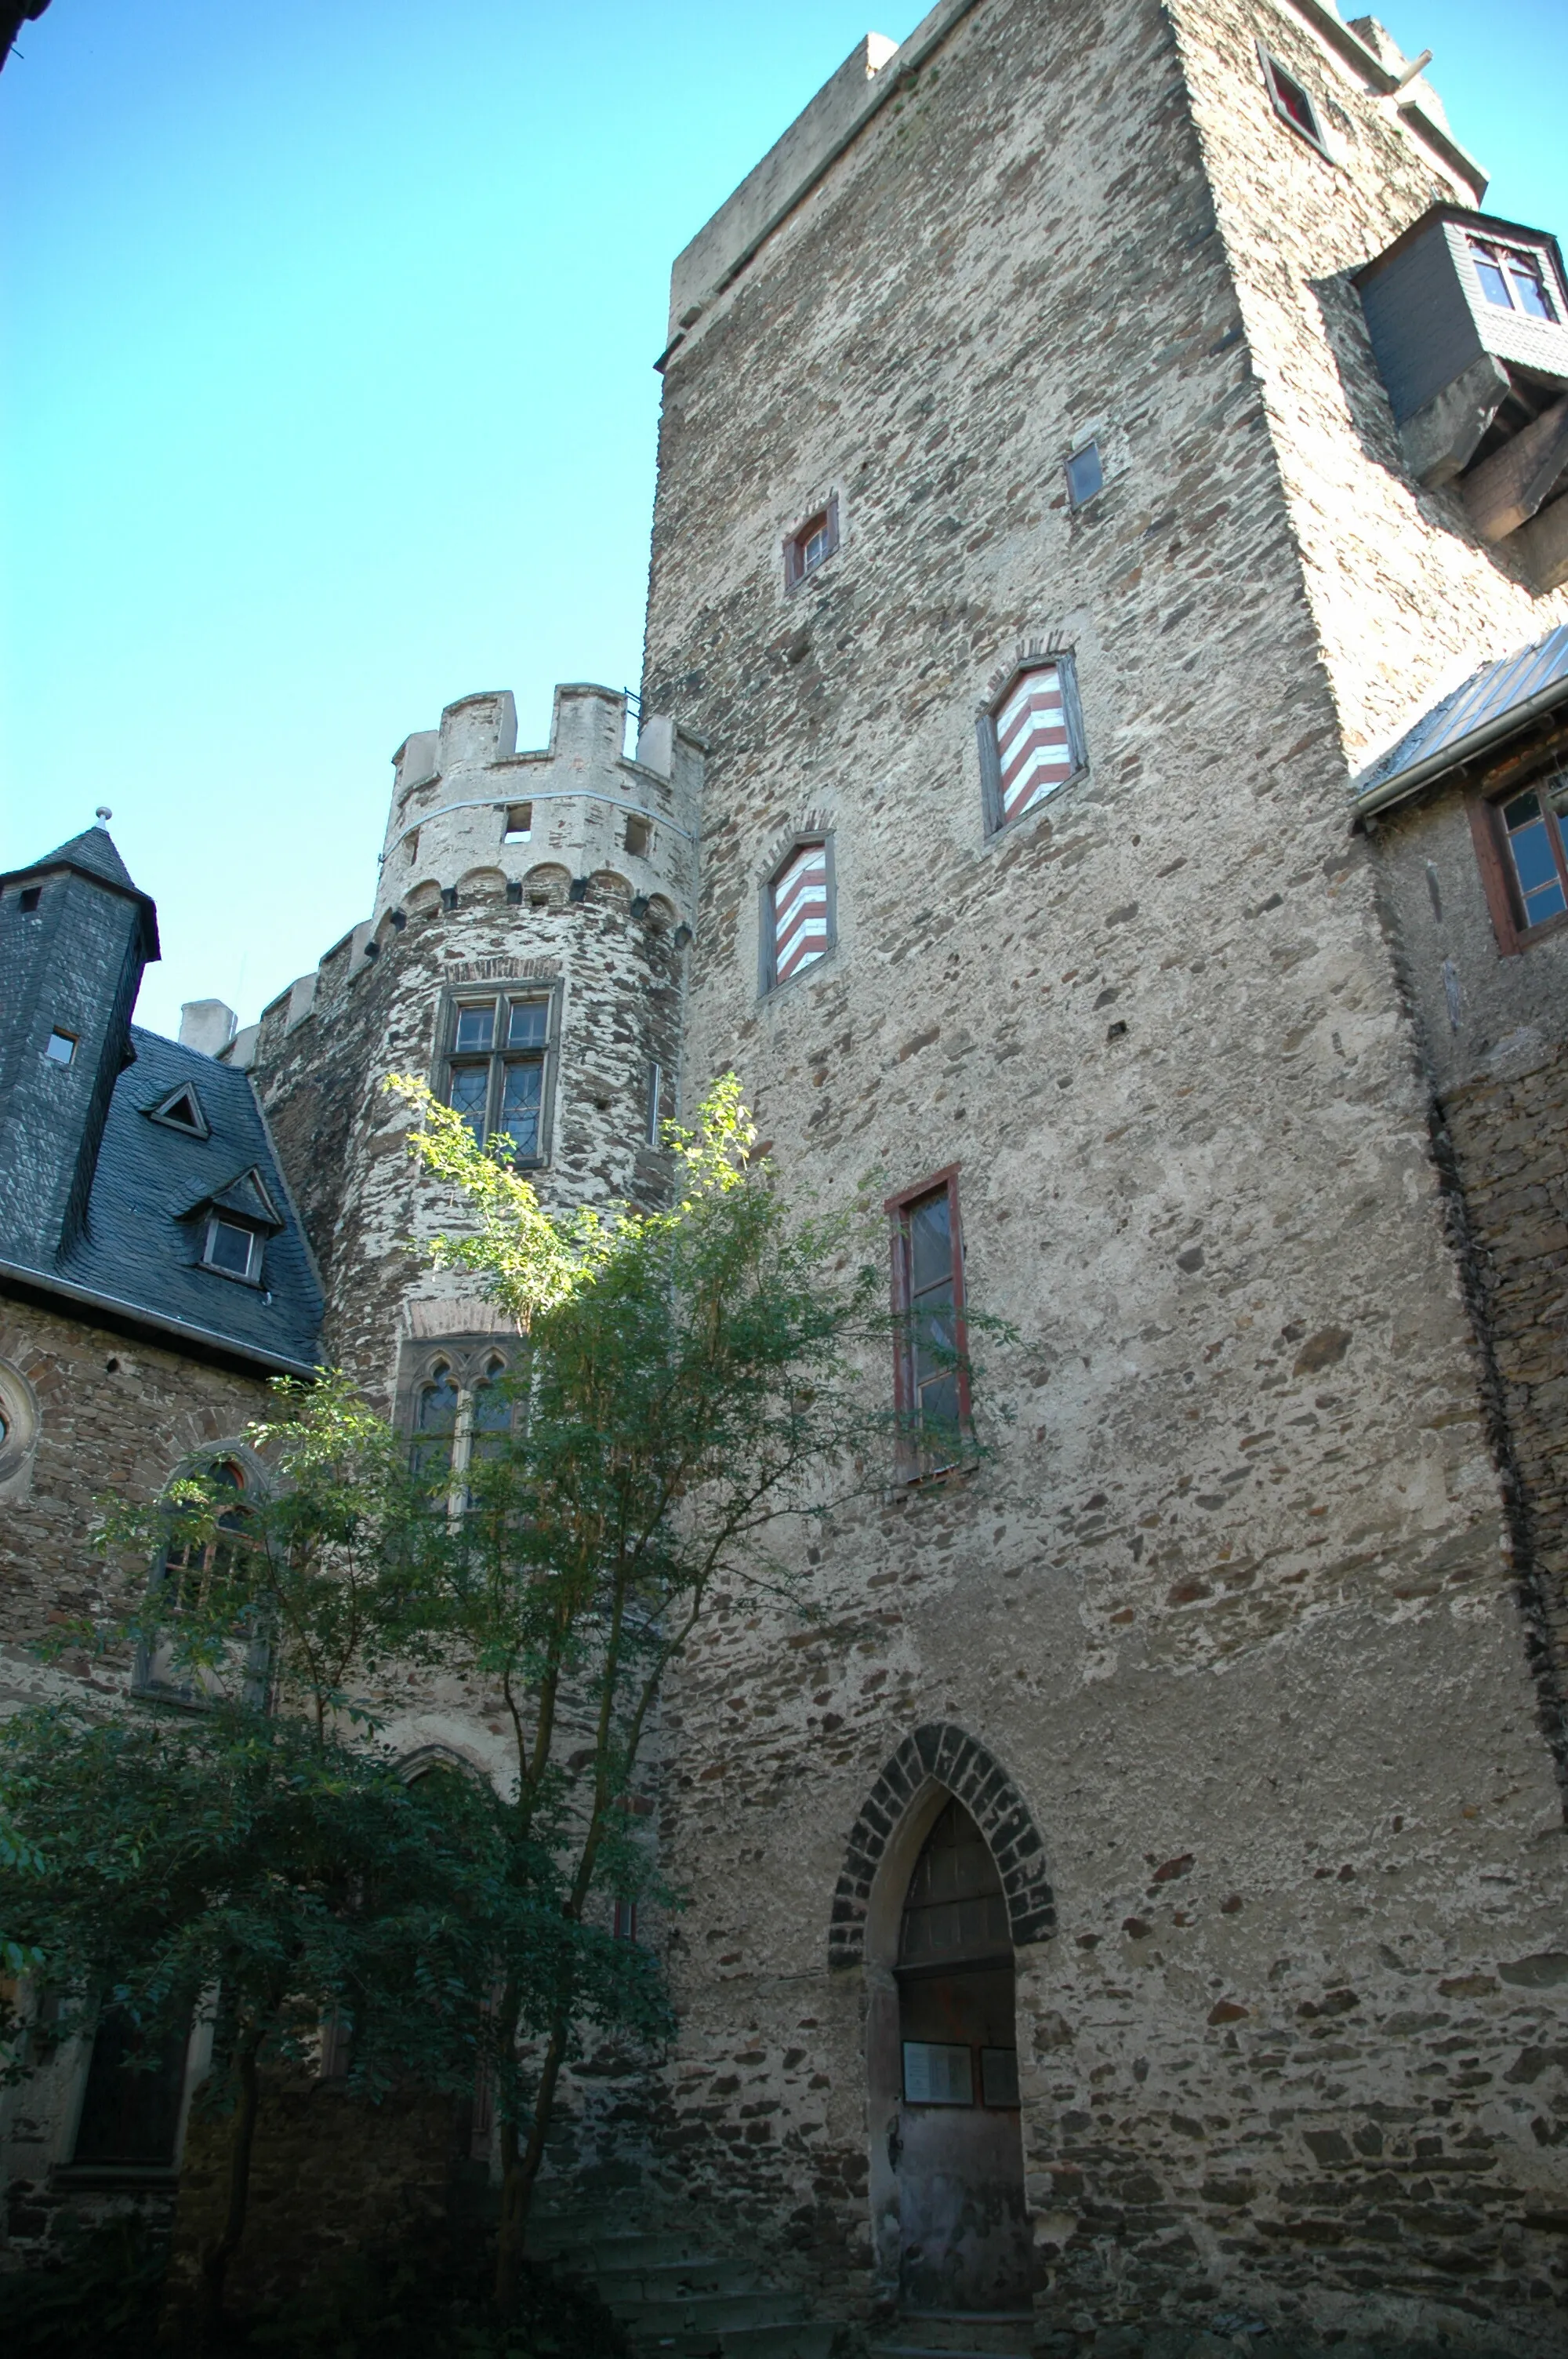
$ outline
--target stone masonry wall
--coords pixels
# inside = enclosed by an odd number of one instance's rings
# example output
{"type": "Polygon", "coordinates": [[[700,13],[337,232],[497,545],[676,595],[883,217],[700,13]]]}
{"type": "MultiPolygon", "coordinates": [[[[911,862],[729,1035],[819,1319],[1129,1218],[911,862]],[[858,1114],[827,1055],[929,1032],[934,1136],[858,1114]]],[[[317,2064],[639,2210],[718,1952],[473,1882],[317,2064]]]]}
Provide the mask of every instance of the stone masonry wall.
{"type": "Polygon", "coordinates": [[[1560,1042],[1530,1061],[1501,1061],[1501,1069],[1478,1075],[1448,1094],[1442,1106],[1479,1260],[1488,1331],[1503,1390],[1509,1430],[1525,1490],[1531,1549],[1560,1695],[1568,1691],[1568,1049],[1560,1042]]]}
{"type": "MultiPolygon", "coordinates": [[[[1552,2349],[1563,2199],[1556,2039],[1561,1814],[1530,1679],[1464,1292],[1427,1136],[1428,1097],[1364,844],[1346,833],[1345,739],[1279,459],[1271,351],[1252,348],[1168,16],[1155,5],[981,0],[695,324],[667,369],[644,691],[710,740],[688,1071],[740,1068],[783,1172],[837,1200],[871,1166],[897,1188],[957,1163],[969,1296],[1020,1331],[982,1351],[981,1401],[997,1455],[976,1473],[847,1507],[800,1569],[816,1623],[737,1593],[672,1691],[662,1855],[690,1903],[669,1940],[683,2024],[666,2135],[671,2173],[850,2310],[888,2293],[899,2237],[865,2088],[863,1970],[828,1971],[832,1903],[867,1795],[912,1731],[946,1723],[982,1745],[1022,1796],[1043,1841],[1058,1930],[1019,1952],[1025,2144],[1047,2340],[1224,2311],[1317,2331],[1552,2349]],[[1076,649],[1089,774],[1016,827],[986,838],[973,724],[1020,652],[1054,636],[1076,649]],[[757,896],[777,844],[811,812],[835,832],[838,948],[787,989],[758,998],[757,896]],[[843,546],[798,592],[785,592],[779,543],[836,490],[843,546]],[[1089,432],[1107,456],[1106,490],[1069,511],[1060,464],[1089,432]]],[[[1472,587],[1486,628],[1519,637],[1516,584],[1486,604],[1490,559],[1472,587]]]]}
{"type": "Polygon", "coordinates": [[[322,1348],[330,1359],[351,1369],[384,1407],[390,1403],[396,1349],[409,1300],[444,1299],[453,1284],[424,1271],[416,1247],[459,1217],[442,1190],[417,1176],[407,1156],[408,1111],[381,1088],[393,1071],[432,1078],[442,989],[494,981],[560,984],[564,995],[551,1165],[538,1181],[551,1201],[568,1202],[656,1193],[667,1181],[667,1156],[646,1147],[645,1084],[649,1060],[677,1071],[681,959],[668,929],[631,915],[627,893],[600,881],[579,904],[567,900],[564,879],[552,883],[544,907],[511,907],[500,886],[472,888],[450,912],[437,900],[411,910],[403,931],[383,924],[378,959],[356,963],[347,943],[323,962],[309,1011],[291,1027],[287,995],[265,1015],[254,1075],[323,1273],[330,1305],[322,1348]]]}
{"type": "MultiPolygon", "coordinates": [[[[89,1538],[105,1499],[151,1501],[192,1452],[242,1438],[247,1424],[272,1406],[265,1379],[205,1363],[10,1292],[0,1296],[0,1358],[27,1378],[38,1407],[37,1440],[28,1465],[7,1482],[0,1516],[0,1715],[69,1693],[106,1711],[124,1703],[131,1666],[128,1653],[70,1654],[51,1665],[40,1659],[35,1648],[71,1620],[104,1615],[124,1603],[89,1538]]],[[[82,2216],[129,2207],[162,2219],[171,2200],[168,2187],[111,2193],[72,2187],[53,2175],[70,2158],[86,2059],[73,2048],[21,2087],[0,2092],[0,2270],[48,2247],[65,2211],[82,2216]]]]}

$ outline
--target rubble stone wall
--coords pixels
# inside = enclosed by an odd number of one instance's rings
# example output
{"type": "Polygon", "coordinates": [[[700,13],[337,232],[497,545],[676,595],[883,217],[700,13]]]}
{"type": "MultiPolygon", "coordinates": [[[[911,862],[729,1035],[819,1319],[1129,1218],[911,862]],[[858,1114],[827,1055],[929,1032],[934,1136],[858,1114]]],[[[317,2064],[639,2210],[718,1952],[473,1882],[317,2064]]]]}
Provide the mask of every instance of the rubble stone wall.
{"type": "MultiPolygon", "coordinates": [[[[1364,842],[1347,832],[1346,722],[1323,656],[1325,537],[1307,551],[1282,473],[1276,381],[1296,364],[1233,266],[1226,154],[1195,126],[1184,66],[1197,36],[1155,5],[992,2],[967,13],[693,326],[667,364],[644,692],[710,741],[688,1071],[739,1067],[784,1175],[839,1201],[870,1168],[899,1190],[957,1163],[970,1299],[1015,1321],[1018,1342],[984,1344],[979,1396],[995,1456],[973,1473],[849,1505],[799,1571],[816,1623],[736,1593],[672,1691],[663,1856],[691,1904],[670,1937],[683,2027],[667,2138],[686,2185],[773,2233],[803,2275],[850,2309],[891,2291],[899,2223],[867,2190],[890,2123],[867,2116],[862,1970],[829,1971],[830,1915],[856,1824],[885,1762],[924,1723],[960,1728],[1007,1773],[1043,1834],[1058,1930],[1018,1952],[1025,2144],[1047,2335],[1227,2312],[1331,2332],[1550,2344],[1567,2095],[1552,2051],[1563,1819],[1531,1672],[1462,1270],[1428,1134],[1430,1093],[1364,842]],[[1076,651],[1089,769],[1034,815],[987,837],[974,723],[1022,653],[1054,643],[1076,651]],[[758,891],[778,844],[811,815],[834,831],[838,947],[786,989],[758,995],[758,891]],[[836,493],[842,546],[815,577],[786,590],[780,541],[836,493]],[[1107,462],[1100,495],[1070,509],[1061,463],[1091,433],[1107,462]]],[[[1231,20],[1218,9],[1207,107],[1252,105],[1231,20]]],[[[1517,639],[1520,592],[1477,558],[1469,614],[1517,639]]],[[[1411,172],[1384,210],[1422,207],[1411,172]]]]}

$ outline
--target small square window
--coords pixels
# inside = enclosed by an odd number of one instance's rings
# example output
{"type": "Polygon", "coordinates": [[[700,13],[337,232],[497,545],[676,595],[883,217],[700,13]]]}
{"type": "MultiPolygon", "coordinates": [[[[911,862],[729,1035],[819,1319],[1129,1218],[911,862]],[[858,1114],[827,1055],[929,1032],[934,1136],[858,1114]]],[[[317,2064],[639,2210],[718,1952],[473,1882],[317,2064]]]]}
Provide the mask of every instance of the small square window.
{"type": "Polygon", "coordinates": [[[250,1279],[259,1260],[261,1240],[254,1230],[240,1223],[214,1213],[209,1224],[204,1258],[206,1266],[236,1278],[250,1279]]]}
{"type": "Polygon", "coordinates": [[[24,913],[32,913],[38,910],[40,903],[42,887],[38,886],[24,887],[18,897],[20,909],[24,913]]]}
{"type": "Polygon", "coordinates": [[[836,551],[838,545],[838,514],[837,495],[830,498],[825,507],[814,513],[787,538],[784,544],[785,588],[792,591],[817,571],[836,551]]]}
{"type": "Polygon", "coordinates": [[[505,807],[503,842],[508,843],[530,842],[532,831],[532,803],[523,803],[505,807]]]}
{"type": "Polygon", "coordinates": [[[74,1037],[55,1028],[49,1034],[44,1051],[46,1059],[63,1066],[69,1066],[73,1060],[78,1043],[74,1037]]]}
{"type": "Polygon", "coordinates": [[[1325,155],[1329,151],[1314,102],[1306,88],[1265,50],[1260,52],[1268,91],[1277,115],[1325,155]]]}
{"type": "Polygon", "coordinates": [[[647,856],[651,843],[652,829],[648,819],[636,814],[629,814],[625,821],[624,847],[629,856],[635,858],[643,858],[647,856]]]}
{"type": "Polygon", "coordinates": [[[1074,452],[1065,462],[1065,473],[1070,504],[1075,508],[1084,506],[1100,491],[1105,480],[1102,462],[1098,444],[1092,440],[1074,452]]]}
{"type": "Polygon", "coordinates": [[[492,1048],[495,1019],[495,1007],[492,1000],[479,1006],[460,1007],[458,1012],[454,1046],[457,1054],[488,1052],[492,1048]]]}

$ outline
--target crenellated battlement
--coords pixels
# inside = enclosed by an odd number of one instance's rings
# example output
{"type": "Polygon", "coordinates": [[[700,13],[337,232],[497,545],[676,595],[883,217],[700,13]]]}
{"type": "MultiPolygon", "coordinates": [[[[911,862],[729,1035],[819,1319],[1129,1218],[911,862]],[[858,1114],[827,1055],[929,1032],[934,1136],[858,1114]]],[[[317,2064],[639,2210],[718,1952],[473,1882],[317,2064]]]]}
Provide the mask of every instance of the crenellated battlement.
{"type": "Polygon", "coordinates": [[[475,693],[445,708],[438,729],[416,733],[399,749],[374,909],[375,922],[393,908],[467,889],[521,887],[525,898],[598,875],[622,883],[632,897],[665,901],[672,919],[689,919],[694,889],[703,747],[665,716],[650,717],[639,730],[636,757],[626,757],[627,699],[624,693],[589,683],[568,683],[555,690],[549,741],[543,749],[516,752],[516,707],[510,691],[475,693]]]}

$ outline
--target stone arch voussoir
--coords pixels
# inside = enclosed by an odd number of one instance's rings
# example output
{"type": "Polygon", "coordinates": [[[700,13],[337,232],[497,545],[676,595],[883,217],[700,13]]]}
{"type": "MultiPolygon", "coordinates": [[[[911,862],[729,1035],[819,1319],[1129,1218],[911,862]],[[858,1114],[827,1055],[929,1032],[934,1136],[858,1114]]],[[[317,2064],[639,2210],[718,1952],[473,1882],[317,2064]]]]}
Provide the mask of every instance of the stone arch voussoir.
{"type": "Polygon", "coordinates": [[[907,1735],[881,1772],[862,1807],[850,1835],[832,1905],[828,1939],[829,1968],[853,1967],[862,1963],[866,1918],[872,1883],[892,1834],[919,1790],[932,1778],[951,1792],[973,1816],[992,1851],[1008,1904],[1011,1937],[1016,1947],[1039,1941],[1055,1931],[1054,1896],[1047,1877],[1044,1848],[1026,1802],[1012,1779],[984,1746],[955,1723],[929,1723],[907,1735]]]}

